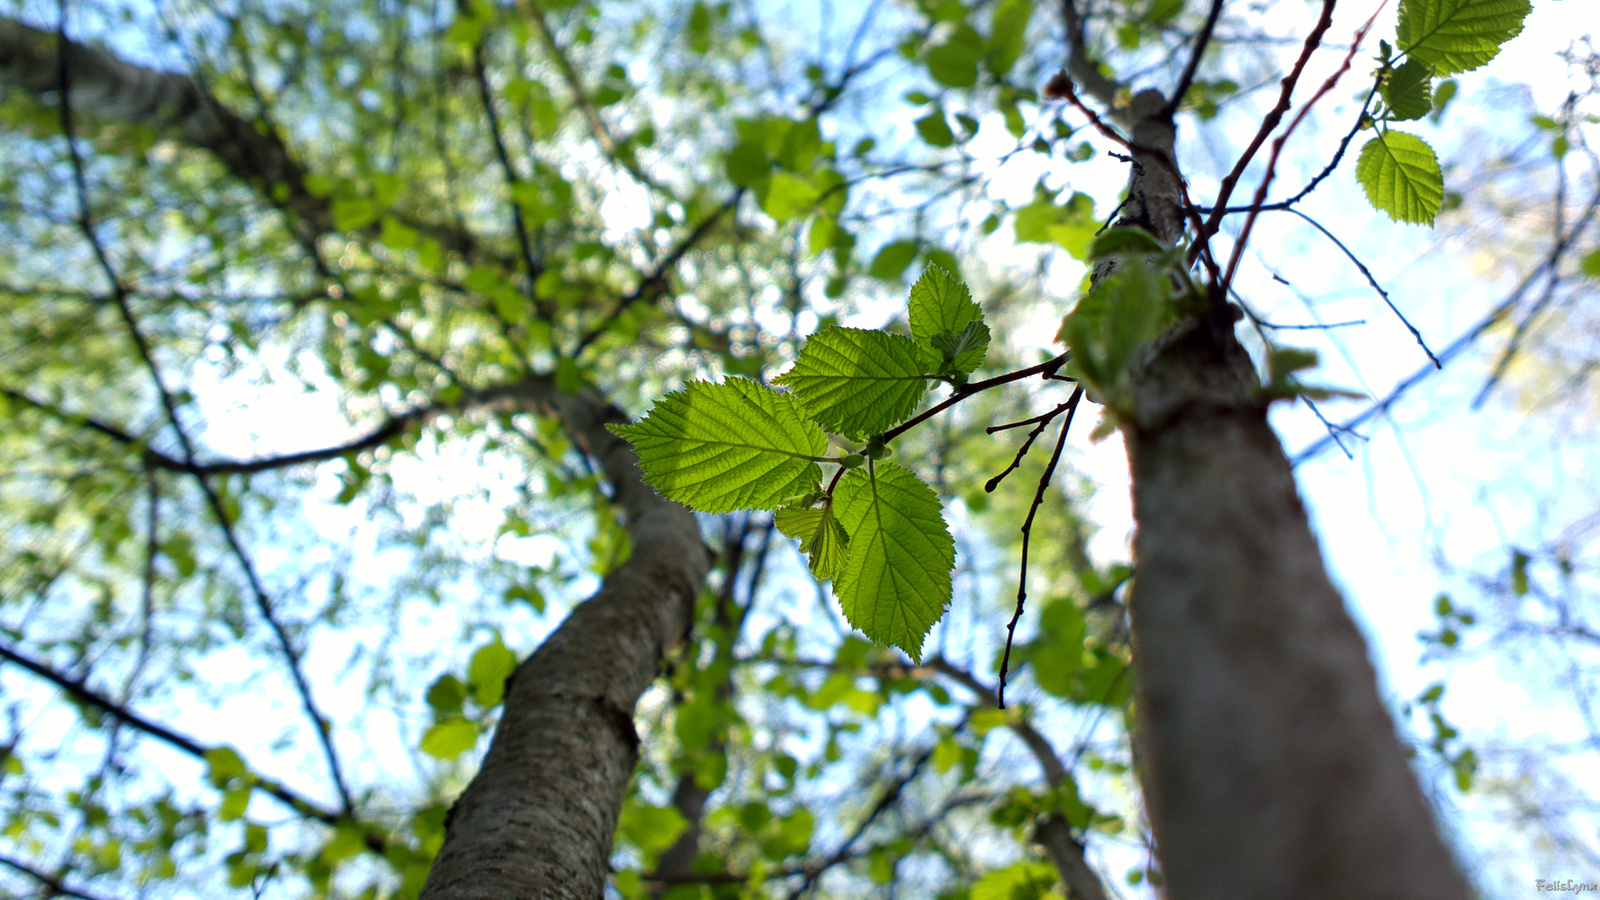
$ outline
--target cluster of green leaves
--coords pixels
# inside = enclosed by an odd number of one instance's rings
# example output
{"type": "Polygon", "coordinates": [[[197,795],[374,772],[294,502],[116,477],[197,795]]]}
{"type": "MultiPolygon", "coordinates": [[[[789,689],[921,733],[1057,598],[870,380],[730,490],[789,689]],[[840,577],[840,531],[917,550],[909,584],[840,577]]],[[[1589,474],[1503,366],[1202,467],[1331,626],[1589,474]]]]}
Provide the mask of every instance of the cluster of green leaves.
{"type": "Polygon", "coordinates": [[[1356,174],[1371,204],[1397,221],[1432,225],[1445,197],[1442,171],[1433,148],[1416,135],[1387,128],[1388,123],[1420,119],[1443,107],[1455,93],[1455,82],[1446,80],[1435,90],[1435,79],[1479,68],[1494,58],[1503,44],[1520,33],[1531,6],[1528,0],[1401,0],[1396,36],[1399,57],[1387,42],[1382,42],[1378,91],[1382,101],[1370,120],[1378,133],[1364,145],[1358,156],[1356,174]]]}
{"type": "Polygon", "coordinates": [[[1132,366],[1139,348],[1162,333],[1181,314],[1203,307],[1205,291],[1189,276],[1183,249],[1165,247],[1151,234],[1138,228],[1114,228],[1093,239],[1086,252],[1091,265],[1115,258],[1117,266],[1094,285],[1063,320],[1058,336],[1073,352],[1066,370],[1086,388],[1091,399],[1107,408],[1107,428],[1117,414],[1125,412],[1132,366]]]}
{"type": "Polygon", "coordinates": [[[748,509],[774,510],[778,529],[799,541],[817,578],[833,580],[846,618],[876,642],[899,647],[918,660],[925,635],[942,616],[950,598],[954,548],[936,491],[911,470],[887,461],[886,433],[912,416],[927,393],[930,382],[943,381],[959,389],[986,358],[990,335],[979,307],[964,284],[939,266],[929,266],[910,291],[910,335],[835,326],[819,331],[804,344],[794,365],[774,381],[788,392],[736,377],[722,383],[694,382],[662,398],[641,422],[611,429],[634,445],[647,481],[664,496],[709,514],[748,509]],[[827,431],[867,445],[860,451],[829,457],[827,431]],[[833,464],[839,469],[824,489],[820,464],[833,464]]]}

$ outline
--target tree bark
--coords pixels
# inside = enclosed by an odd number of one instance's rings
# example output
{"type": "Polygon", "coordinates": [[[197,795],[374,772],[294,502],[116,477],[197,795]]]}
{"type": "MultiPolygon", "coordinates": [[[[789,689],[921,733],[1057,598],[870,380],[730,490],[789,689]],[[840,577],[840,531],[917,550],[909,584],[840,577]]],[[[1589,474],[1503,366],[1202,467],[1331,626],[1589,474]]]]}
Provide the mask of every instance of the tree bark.
{"type": "MultiPolygon", "coordinates": [[[[328,199],[311,193],[305,185],[305,171],[269,123],[241,116],[215,99],[203,83],[187,75],[165,72],[131,63],[104,49],[60,38],[56,33],[35,28],[11,18],[0,17],[0,83],[42,99],[61,90],[61,52],[66,53],[68,100],[74,113],[99,122],[115,122],[150,128],[160,136],[209,152],[231,173],[284,206],[303,239],[310,240],[335,231],[328,199]]],[[[453,228],[406,220],[449,250],[473,257],[481,252],[472,236],[453,228]]]]}
{"type": "Polygon", "coordinates": [[[634,552],[515,672],[508,687],[503,716],[482,767],[449,813],[445,842],[421,895],[428,900],[592,900],[602,896],[618,811],[639,750],[632,715],[637,698],[655,678],[667,648],[682,638],[692,621],[693,607],[709,567],[709,555],[692,514],[684,506],[662,499],[643,481],[630,446],[604,429],[605,422],[627,422],[627,417],[591,391],[579,396],[562,394],[546,381],[532,382],[528,401],[560,419],[579,447],[599,460],[624,512],[634,552]]]}
{"type": "Polygon", "coordinates": [[[1330,581],[1281,445],[1268,425],[1254,367],[1229,326],[1205,322],[1182,328],[1148,363],[1136,381],[1135,418],[1124,427],[1133,479],[1136,574],[1130,601],[1139,684],[1137,703],[1145,795],[1170,896],[1182,900],[1421,898],[1464,900],[1470,893],[1439,833],[1380,697],[1365,643],[1330,581]]]}
{"type": "MultiPolygon", "coordinates": [[[[1129,601],[1137,678],[1135,751],[1161,867],[1172,900],[1348,900],[1359,897],[1465,900],[1471,893],[1441,838],[1380,695],[1365,643],[1330,581],[1281,444],[1270,428],[1256,368],[1234,334],[1234,323],[1214,313],[1185,319],[1144,349],[1131,374],[1131,413],[1121,423],[1132,475],[1135,574],[1129,601]]],[[[1114,112],[1134,145],[1128,199],[1118,224],[1142,227],[1170,246],[1184,239],[1182,198],[1170,105],[1158,91],[1145,90],[1114,112]]],[[[1107,260],[1095,273],[1096,282],[1116,263],[1107,260]]]]}
{"type": "MultiPolygon", "coordinates": [[[[1228,322],[1209,315],[1184,321],[1146,348],[1132,375],[1131,417],[1122,424],[1133,482],[1135,577],[1130,596],[1133,651],[1140,679],[1136,705],[1141,778],[1169,896],[1177,900],[1390,897],[1464,900],[1470,892],[1444,844],[1381,699],[1365,643],[1329,579],[1282,447],[1268,424],[1256,369],[1228,322]]],[[[1158,95],[1147,90],[1130,107],[1136,150],[1127,223],[1143,226],[1171,245],[1183,236],[1173,132],[1158,95]]]]}

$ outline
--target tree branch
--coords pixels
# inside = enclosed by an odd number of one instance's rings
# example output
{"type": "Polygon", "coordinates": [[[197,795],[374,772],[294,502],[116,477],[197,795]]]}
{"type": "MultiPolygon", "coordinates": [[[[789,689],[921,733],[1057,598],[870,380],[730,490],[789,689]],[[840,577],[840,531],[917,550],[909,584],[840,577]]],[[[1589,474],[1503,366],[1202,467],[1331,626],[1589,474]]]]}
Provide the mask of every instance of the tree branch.
{"type": "MultiPolygon", "coordinates": [[[[1087,861],[1084,843],[1074,835],[1070,824],[1058,813],[1052,813],[1037,827],[1035,837],[1045,846],[1074,900],[1107,900],[1107,895],[1099,878],[1087,861]]],[[[1070,777],[1067,769],[1055,752],[1053,744],[1024,717],[1013,716],[1007,720],[1008,727],[1023,741],[1040,766],[1047,784],[1054,787],[1070,777]]],[[[1000,696],[970,673],[942,657],[934,657],[926,663],[928,667],[953,680],[974,694],[982,704],[1000,706],[1000,696]]]]}
{"type": "MultiPolygon", "coordinates": [[[[212,749],[189,737],[142,715],[91,688],[85,679],[67,675],[4,644],[0,644],[0,660],[11,663],[55,685],[78,702],[101,711],[127,726],[161,741],[203,762],[207,760],[207,753],[212,749]]],[[[343,821],[341,814],[328,809],[281,783],[252,773],[252,785],[280,801],[299,814],[333,826],[343,821]]],[[[378,854],[384,851],[384,843],[382,837],[368,833],[368,843],[378,854]]]]}
{"type": "Polygon", "coordinates": [[[5,854],[0,854],[0,864],[22,873],[38,882],[51,893],[46,896],[61,896],[75,898],[79,900],[105,900],[101,895],[93,894],[80,889],[68,886],[60,876],[54,876],[35,866],[5,854]]]}

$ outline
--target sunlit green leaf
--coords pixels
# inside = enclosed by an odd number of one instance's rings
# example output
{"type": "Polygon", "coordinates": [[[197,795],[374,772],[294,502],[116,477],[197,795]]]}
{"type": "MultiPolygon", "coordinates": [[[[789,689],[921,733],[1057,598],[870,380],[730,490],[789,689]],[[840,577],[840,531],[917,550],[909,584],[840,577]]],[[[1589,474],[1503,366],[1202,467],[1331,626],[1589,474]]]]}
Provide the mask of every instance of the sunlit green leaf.
{"type": "Polygon", "coordinates": [[[900,648],[919,661],[924,638],[944,612],[951,598],[954,544],[942,515],[942,507],[936,493],[912,471],[892,463],[880,463],[850,472],[839,482],[834,501],[840,522],[851,539],[849,557],[834,584],[847,620],[873,640],[900,648]]]}
{"type": "Polygon", "coordinates": [[[1033,0],[1001,0],[995,5],[991,23],[991,35],[985,54],[985,61],[989,70],[997,76],[1003,77],[1010,72],[1024,49],[1028,24],[1034,9],[1033,0]]]}
{"type": "Polygon", "coordinates": [[[1018,863],[1007,867],[989,872],[977,881],[972,887],[971,900],[1046,900],[1061,896],[1053,890],[1058,880],[1055,870],[1043,863],[1018,863]]]}
{"type": "Polygon", "coordinates": [[[1434,103],[1431,85],[1432,73],[1430,66],[1413,58],[1392,71],[1382,87],[1382,94],[1395,119],[1401,121],[1419,119],[1431,113],[1434,103]]]}
{"type": "Polygon", "coordinates": [[[1443,75],[1476,69],[1495,57],[1503,44],[1521,32],[1524,20],[1531,10],[1529,0],[1400,0],[1396,38],[1399,49],[1410,57],[1430,65],[1436,74],[1443,75]]]}
{"type": "Polygon", "coordinates": [[[426,754],[444,760],[453,760],[476,745],[478,734],[477,725],[467,720],[455,717],[435,724],[428,729],[421,740],[419,747],[426,754]]]}
{"type": "Polygon", "coordinates": [[[870,274],[875,278],[892,282],[898,282],[906,269],[916,257],[918,245],[914,240],[888,242],[879,250],[869,268],[870,274]]]}
{"type": "Polygon", "coordinates": [[[980,35],[968,25],[962,25],[953,30],[942,43],[930,49],[927,55],[927,65],[930,76],[937,82],[945,86],[960,88],[973,86],[977,80],[978,66],[984,56],[984,44],[980,35]]]}
{"type": "Polygon", "coordinates": [[[969,288],[942,267],[930,265],[911,289],[909,304],[909,319],[913,337],[919,344],[943,356],[947,349],[951,354],[949,370],[969,374],[984,363],[990,334],[984,322],[981,307],[972,300],[969,288]],[[949,336],[940,341],[941,334],[949,336]]]}
{"type": "Polygon", "coordinates": [[[517,664],[516,656],[498,638],[475,651],[469,665],[468,678],[474,700],[480,707],[489,708],[497,705],[502,701],[507,678],[515,671],[517,664]]]}
{"type": "Polygon", "coordinates": [[[771,175],[763,205],[764,210],[776,220],[783,222],[802,216],[812,208],[821,195],[812,183],[780,170],[771,175]]]}
{"type": "Polygon", "coordinates": [[[784,534],[801,542],[800,550],[808,555],[811,570],[817,578],[825,580],[832,579],[845,562],[849,539],[844,529],[833,513],[831,506],[826,505],[820,508],[790,506],[777,509],[774,518],[775,526],[784,534]]]}
{"type": "Polygon", "coordinates": [[[1370,203],[1397,221],[1432,225],[1443,200],[1443,177],[1435,152],[1422,139],[1410,134],[1389,130],[1369,140],[1358,156],[1356,173],[1370,203]]]}
{"type": "Polygon", "coordinates": [[[832,431],[859,438],[879,433],[910,417],[925,392],[928,373],[924,370],[922,354],[914,340],[905,336],[852,328],[832,327],[816,333],[806,343],[793,367],[773,381],[791,388],[808,414],[832,431]]]}
{"type": "Polygon", "coordinates": [[[665,496],[706,512],[727,512],[740,509],[769,509],[812,488],[821,474],[814,460],[826,453],[827,439],[821,429],[807,419],[797,399],[745,379],[733,378],[720,385],[696,381],[662,398],[645,418],[634,425],[609,427],[636,448],[646,480],[665,496]]]}

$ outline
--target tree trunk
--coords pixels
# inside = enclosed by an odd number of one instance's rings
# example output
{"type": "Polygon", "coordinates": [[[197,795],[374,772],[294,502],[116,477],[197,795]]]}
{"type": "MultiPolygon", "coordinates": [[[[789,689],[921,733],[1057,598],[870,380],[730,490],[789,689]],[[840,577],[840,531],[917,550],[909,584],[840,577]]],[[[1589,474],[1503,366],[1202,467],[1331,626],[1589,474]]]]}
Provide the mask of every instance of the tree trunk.
{"type": "Polygon", "coordinates": [[[582,449],[599,459],[623,510],[634,551],[628,561],[607,576],[599,592],[580,606],[511,677],[503,716],[482,767],[449,813],[445,842],[421,895],[428,900],[557,900],[593,900],[602,896],[618,811],[639,750],[632,714],[637,698],[656,676],[666,649],[685,635],[710,561],[693,516],[686,508],[660,498],[642,479],[631,447],[602,428],[606,422],[627,422],[627,417],[591,391],[574,398],[539,380],[530,392],[529,402],[557,416],[582,449]]]}
{"type": "MultiPolygon", "coordinates": [[[[1130,596],[1133,652],[1138,674],[1135,749],[1159,859],[1172,900],[1349,900],[1362,897],[1463,900],[1471,893],[1441,838],[1380,695],[1365,643],[1328,577],[1284,452],[1269,426],[1255,366],[1234,334],[1234,323],[1209,316],[1186,319],[1146,347],[1132,375],[1131,417],[1122,423],[1133,484],[1135,576],[1130,596]]],[[[1142,91],[1120,112],[1135,149],[1127,204],[1119,224],[1142,226],[1170,246],[1184,237],[1171,108],[1157,91],[1142,91]]]]}

